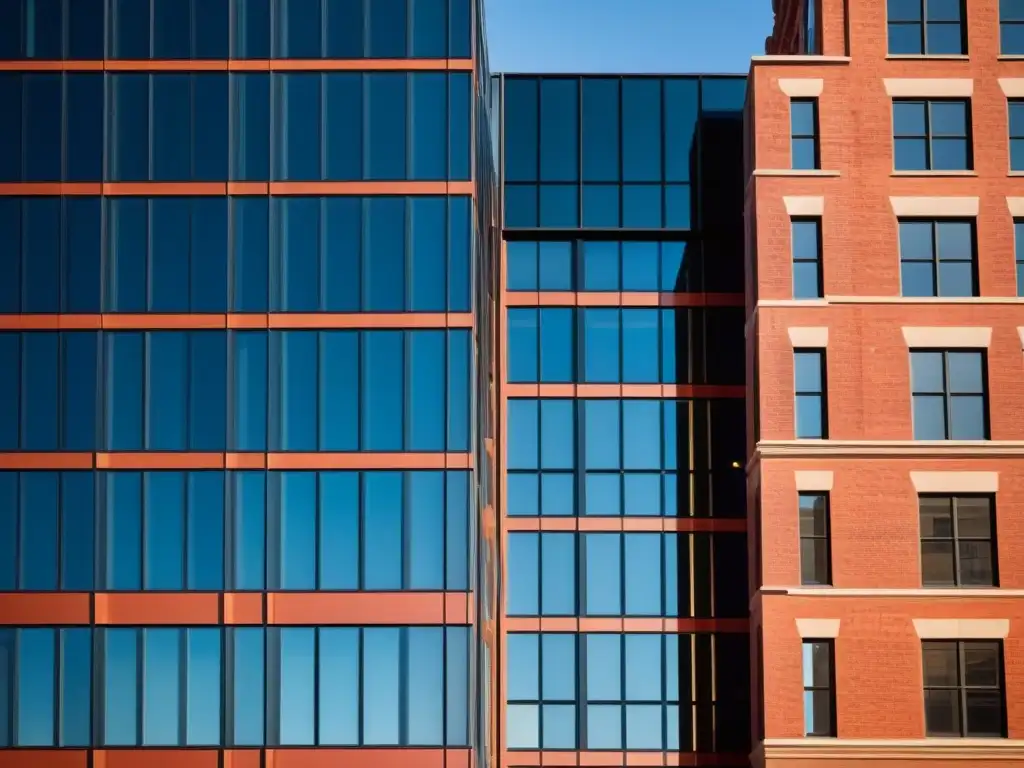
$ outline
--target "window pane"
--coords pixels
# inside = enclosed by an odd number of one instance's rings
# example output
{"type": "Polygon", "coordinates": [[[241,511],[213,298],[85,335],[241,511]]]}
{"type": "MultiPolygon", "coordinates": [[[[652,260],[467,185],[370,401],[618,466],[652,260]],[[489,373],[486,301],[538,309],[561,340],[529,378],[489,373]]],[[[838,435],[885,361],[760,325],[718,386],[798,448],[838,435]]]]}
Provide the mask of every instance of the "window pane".
{"type": "Polygon", "coordinates": [[[316,586],[316,472],[283,472],[276,476],[280,486],[279,504],[280,526],[278,549],[279,564],[278,589],[313,590],[316,586]]]}
{"type": "Polygon", "coordinates": [[[141,590],[142,583],[142,474],[135,472],[107,474],[106,539],[105,588],[115,590],[141,590]]]}
{"type": "Polygon", "coordinates": [[[186,74],[161,73],[151,76],[150,86],[151,144],[151,174],[154,181],[179,181],[191,179],[191,77],[186,74]]]}
{"type": "MultiPolygon", "coordinates": [[[[61,518],[60,522],[61,540],[61,590],[88,591],[94,589],[94,546],[95,528],[94,509],[95,501],[93,472],[63,472],[61,476],[61,518]]],[[[4,577],[4,557],[0,553],[0,584],[4,577]]],[[[7,500],[0,488],[0,510],[6,505],[7,500]]],[[[0,521],[0,536],[7,534],[7,527],[0,521]]],[[[0,519],[5,514],[0,511],[0,519]]]]}
{"type": "Polygon", "coordinates": [[[233,258],[234,267],[233,286],[233,310],[243,312],[266,312],[268,308],[269,284],[268,198],[250,198],[241,197],[232,199],[234,249],[233,258]]]}
{"type": "Polygon", "coordinates": [[[167,332],[147,333],[147,354],[146,379],[135,382],[140,388],[148,384],[148,390],[143,396],[146,402],[146,448],[161,450],[184,450],[187,443],[187,421],[186,417],[188,358],[188,338],[185,332],[167,332]]]}
{"type": "Polygon", "coordinates": [[[440,746],[444,744],[443,727],[444,710],[443,647],[444,627],[410,627],[405,630],[408,634],[406,650],[407,658],[406,701],[407,742],[412,745],[431,745],[440,746]]]}
{"type": "Polygon", "coordinates": [[[587,469],[617,469],[621,468],[620,445],[620,401],[587,400],[583,402],[585,421],[584,427],[585,443],[585,465],[587,469]]]}
{"type": "Polygon", "coordinates": [[[398,472],[373,472],[364,474],[364,589],[403,589],[403,580],[403,474],[398,472]]]}
{"type": "Polygon", "coordinates": [[[189,589],[206,590],[224,590],[224,475],[219,472],[191,472],[187,474],[188,492],[188,517],[187,521],[188,541],[187,562],[188,566],[187,585],[189,589]]]}
{"type": "Polygon", "coordinates": [[[142,703],[143,723],[142,744],[149,746],[179,744],[180,682],[182,655],[182,629],[142,629],[143,649],[143,699],[142,703]]]}
{"type": "Polygon", "coordinates": [[[915,440],[940,440],[948,438],[946,421],[945,402],[944,397],[938,396],[914,395],[913,400],[913,432],[915,440]]]}
{"type": "Polygon", "coordinates": [[[359,686],[359,642],[360,630],[356,628],[323,627],[319,631],[319,687],[319,744],[324,745],[354,745],[358,743],[359,706],[358,698],[359,686]]]}
{"type": "Polygon", "coordinates": [[[543,615],[576,615],[576,538],[574,534],[548,533],[542,535],[540,540],[541,560],[541,611],[543,615]]]}
{"type": "Polygon", "coordinates": [[[615,634],[584,634],[587,669],[586,674],[586,695],[588,701],[616,701],[622,699],[621,645],[623,636],[615,634]]]}
{"type": "Polygon", "coordinates": [[[587,706],[587,714],[586,729],[587,739],[586,748],[592,750],[622,749],[622,705],[591,705],[587,706]]]}
{"type": "Polygon", "coordinates": [[[662,705],[632,705],[626,707],[626,749],[662,749],[662,705]]]}
{"type": "MultiPolygon", "coordinates": [[[[84,747],[90,745],[92,702],[92,630],[88,628],[59,629],[61,645],[60,668],[61,677],[60,694],[60,725],[58,745],[66,747],[84,747]]],[[[0,732],[0,743],[4,742],[0,732]]]]}
{"type": "Polygon", "coordinates": [[[402,311],[405,307],[405,281],[403,276],[406,272],[405,258],[406,200],[400,197],[376,197],[366,200],[365,225],[366,240],[364,244],[363,277],[363,308],[368,311],[402,311]]]}
{"type": "Polygon", "coordinates": [[[953,541],[921,541],[921,556],[922,584],[927,585],[945,585],[952,586],[956,584],[953,549],[953,541]]]}
{"type": "Polygon", "coordinates": [[[622,312],[622,348],[623,352],[622,371],[622,381],[629,383],[657,383],[659,379],[659,310],[625,309],[622,312]]]}
{"type": "Polygon", "coordinates": [[[407,477],[410,484],[406,530],[409,541],[406,546],[408,562],[409,588],[441,590],[445,589],[444,576],[445,547],[444,542],[444,474],[440,472],[411,472],[407,477]]]}
{"type": "Polygon", "coordinates": [[[561,182],[574,181],[578,178],[579,151],[578,146],[579,127],[578,122],[578,79],[541,78],[540,91],[541,108],[540,145],[540,180],[561,182]]]}
{"type": "Polygon", "coordinates": [[[549,704],[542,707],[542,726],[543,738],[542,749],[573,749],[576,745],[576,730],[575,705],[555,705],[549,704]]]}
{"type": "Polygon", "coordinates": [[[445,397],[445,351],[446,333],[442,331],[429,331],[421,330],[408,333],[409,379],[408,449],[415,451],[440,451],[445,449],[444,407],[445,397]]]}
{"type": "Polygon", "coordinates": [[[950,352],[947,357],[948,363],[949,391],[954,394],[968,393],[975,394],[984,392],[983,367],[983,360],[982,355],[976,352],[950,352]]]}
{"type": "Polygon", "coordinates": [[[285,450],[317,450],[317,384],[318,334],[312,331],[287,331],[278,333],[276,337],[280,344],[280,435],[281,447],[285,450]]]}
{"type": "MultiPolygon", "coordinates": [[[[233,121],[232,130],[230,173],[231,179],[241,181],[269,180],[270,176],[270,118],[271,114],[270,97],[271,74],[267,73],[233,73],[229,76],[233,115],[237,118],[233,121]]],[[[328,106],[332,95],[330,87],[332,80],[328,80],[328,106]]],[[[260,201],[265,207],[267,200],[260,201]]],[[[249,0],[249,5],[253,5],[253,0],[249,0]]]]}
{"type": "Polygon", "coordinates": [[[20,569],[19,588],[29,590],[54,590],[58,588],[57,574],[58,564],[58,472],[23,472],[21,477],[20,540],[20,569]]]}
{"type": "Polygon", "coordinates": [[[961,735],[958,695],[957,690],[936,690],[925,690],[925,708],[926,736],[952,736],[957,737],[961,735]]]}
{"type": "Polygon", "coordinates": [[[582,105],[583,181],[614,182],[619,180],[620,149],[619,118],[619,81],[614,79],[604,79],[584,78],[582,82],[582,105]]]}
{"type": "Polygon", "coordinates": [[[59,387],[60,379],[58,375],[59,355],[59,335],[54,332],[30,332],[22,335],[22,391],[21,448],[28,450],[53,450],[59,446],[58,418],[59,387]]]}
{"type": "Polygon", "coordinates": [[[355,472],[321,472],[319,476],[319,527],[318,536],[320,589],[357,589],[359,585],[359,474],[355,472]]]}
{"type": "Polygon", "coordinates": [[[576,695],[576,636],[569,634],[548,634],[540,634],[542,663],[541,674],[541,699],[548,700],[572,701],[576,695]]]}
{"type": "Polygon", "coordinates": [[[616,382],[620,380],[620,310],[587,308],[582,310],[584,341],[583,357],[584,361],[584,382],[595,383],[616,382]]]}
{"type": "Polygon", "coordinates": [[[221,715],[221,629],[217,628],[185,629],[187,648],[187,700],[186,745],[216,746],[221,743],[220,729],[221,715]]]}
{"type": "Polygon", "coordinates": [[[662,130],[661,103],[661,81],[657,79],[635,79],[627,78],[622,81],[622,104],[623,180],[627,182],[659,182],[662,178],[661,134],[662,130]]]}
{"type": "MultiPolygon", "coordinates": [[[[397,180],[406,178],[406,129],[408,120],[406,112],[406,96],[408,76],[404,74],[383,73],[365,75],[367,122],[368,129],[364,139],[364,177],[373,180],[397,180]]],[[[382,10],[382,6],[399,2],[404,6],[404,0],[385,0],[372,6],[372,14],[382,10]]]]}
{"type": "MultiPolygon", "coordinates": [[[[661,594],[662,572],[661,554],[662,538],[661,534],[624,534],[625,554],[625,613],[629,615],[642,616],[655,616],[662,615],[662,598],[661,594]]],[[[660,695],[649,698],[659,698],[660,695]]]]}
{"type": "Polygon", "coordinates": [[[583,290],[592,291],[619,290],[620,282],[620,244],[616,242],[605,242],[595,241],[582,243],[583,281],[583,290]]]}
{"type": "Polygon", "coordinates": [[[506,727],[507,731],[506,738],[509,749],[537,749],[540,745],[539,706],[535,704],[509,704],[506,709],[507,715],[506,727]]]}
{"type": "Polygon", "coordinates": [[[58,198],[29,199],[22,202],[22,312],[60,312],[60,258],[61,204],[58,198]]]}
{"type": "Polygon", "coordinates": [[[586,603],[585,608],[585,615],[622,615],[620,558],[621,536],[617,534],[585,534],[584,541],[586,583],[585,588],[586,603]]]}
{"type": "Polygon", "coordinates": [[[315,645],[314,628],[270,628],[269,632],[277,634],[279,639],[280,668],[279,681],[279,700],[275,702],[280,719],[279,724],[278,743],[282,745],[310,745],[314,744],[315,674],[315,662],[314,653],[315,645]]]}
{"type": "Polygon", "coordinates": [[[17,721],[16,745],[21,746],[52,746],[54,742],[54,727],[55,707],[54,694],[57,663],[55,653],[55,629],[19,629],[18,634],[17,652],[18,668],[15,688],[17,695],[15,703],[17,721]]]}
{"type": "Polygon", "coordinates": [[[539,402],[534,400],[511,399],[508,403],[509,414],[507,421],[509,426],[508,447],[508,469],[539,469],[539,402]]]}
{"type": "Polygon", "coordinates": [[[575,432],[574,405],[573,401],[561,400],[543,400],[541,404],[541,467],[545,469],[572,469],[575,463],[574,456],[575,432]]]}
{"type": "Polygon", "coordinates": [[[145,503],[144,528],[145,542],[144,561],[145,565],[144,588],[160,590],[181,590],[184,586],[183,572],[184,568],[184,478],[181,472],[148,472],[145,476],[145,503]]]}
{"type": "Polygon", "coordinates": [[[264,691],[265,685],[264,628],[238,628],[224,629],[233,639],[232,657],[233,663],[231,680],[233,708],[231,720],[233,729],[230,735],[230,744],[238,746],[256,746],[264,744],[264,691]]]}
{"type": "Polygon", "coordinates": [[[625,400],[622,405],[623,409],[623,468],[628,469],[655,470],[661,468],[660,440],[658,438],[662,415],[661,402],[654,400],[625,400]]]}
{"type": "Polygon", "coordinates": [[[540,569],[539,534],[531,533],[510,533],[508,543],[508,585],[507,610],[509,615],[540,615],[539,600],[540,586],[539,581],[540,569]]]}
{"type": "Polygon", "coordinates": [[[275,95],[278,105],[276,109],[281,122],[277,144],[275,178],[288,181],[315,181],[321,179],[321,139],[320,135],[321,113],[321,79],[319,74],[304,74],[275,74],[275,95]]]}
{"type": "Polygon", "coordinates": [[[960,440],[982,440],[987,439],[987,426],[985,412],[985,404],[983,396],[954,396],[950,402],[950,412],[949,439],[960,440]]]}
{"type": "Polygon", "coordinates": [[[966,714],[965,735],[971,737],[999,737],[1004,735],[1003,718],[1003,703],[1001,694],[996,691],[967,691],[966,696],[966,714]]]}
{"type": "Polygon", "coordinates": [[[363,632],[362,689],[363,743],[367,745],[394,745],[399,743],[400,687],[399,628],[365,628],[363,632]]]}
{"type": "Polygon", "coordinates": [[[137,640],[139,629],[105,629],[101,631],[105,640],[104,679],[103,699],[105,706],[103,744],[107,746],[128,746],[138,744],[137,727],[138,708],[137,689],[137,640]]]}

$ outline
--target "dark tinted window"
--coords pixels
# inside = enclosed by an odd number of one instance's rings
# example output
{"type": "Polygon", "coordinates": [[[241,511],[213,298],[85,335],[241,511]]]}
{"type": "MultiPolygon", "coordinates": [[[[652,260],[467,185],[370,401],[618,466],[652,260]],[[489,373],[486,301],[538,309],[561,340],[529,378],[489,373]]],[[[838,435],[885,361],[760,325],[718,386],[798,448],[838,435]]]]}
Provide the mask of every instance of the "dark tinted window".
{"type": "Polygon", "coordinates": [[[922,643],[926,735],[931,736],[958,737],[1004,737],[1006,733],[1002,643],[998,641],[926,641],[922,643]]]}
{"type": "Polygon", "coordinates": [[[988,497],[954,497],[922,496],[919,500],[921,540],[922,583],[926,586],[992,587],[998,585],[995,539],[995,518],[992,499],[988,497]]]}

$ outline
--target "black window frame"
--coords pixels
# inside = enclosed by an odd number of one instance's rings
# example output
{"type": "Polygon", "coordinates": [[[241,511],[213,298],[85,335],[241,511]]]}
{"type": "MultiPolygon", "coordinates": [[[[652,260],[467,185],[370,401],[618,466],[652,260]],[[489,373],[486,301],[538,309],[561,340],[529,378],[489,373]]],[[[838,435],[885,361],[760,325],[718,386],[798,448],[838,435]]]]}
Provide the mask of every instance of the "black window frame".
{"type": "Polygon", "coordinates": [[[925,728],[925,735],[929,737],[964,738],[1005,738],[1007,734],[1007,711],[1004,655],[1005,651],[1002,640],[994,639],[978,640],[922,640],[922,682],[925,728]],[[968,698],[971,691],[995,692],[999,695],[1001,728],[998,733],[972,733],[969,726],[968,709],[968,698]],[[955,691],[958,705],[956,713],[959,728],[957,733],[929,729],[928,720],[928,691],[955,691]],[[997,666],[997,686],[967,685],[965,673],[966,666],[965,655],[966,650],[979,651],[986,647],[994,652],[997,666]],[[956,685],[929,685],[927,667],[928,650],[944,650],[951,646],[955,647],[957,665],[956,670],[956,685]]]}
{"type": "Polygon", "coordinates": [[[815,97],[800,97],[790,99],[790,165],[793,170],[821,170],[819,99],[815,97]],[[794,109],[798,106],[810,105],[812,113],[812,133],[797,133],[795,126],[794,109]],[[809,168],[795,165],[796,154],[795,149],[797,142],[809,142],[813,142],[813,165],[809,168]]]}
{"type": "Polygon", "coordinates": [[[1000,35],[1000,44],[999,51],[1000,55],[1018,56],[1024,54],[1024,49],[1015,51],[1008,51],[1003,48],[1004,37],[1003,33],[1005,28],[1018,29],[1024,28],[1024,4],[1017,0],[1020,5],[1020,10],[1018,15],[1013,18],[1004,18],[1002,12],[1002,3],[1000,3],[999,21],[1000,35]]]}
{"type": "Polygon", "coordinates": [[[827,440],[829,435],[828,409],[827,357],[825,348],[799,347],[793,349],[794,371],[794,435],[796,439],[814,439],[827,440]],[[819,401],[821,430],[821,435],[816,437],[805,437],[798,434],[799,422],[799,414],[801,397],[817,397],[819,401]],[[820,368],[820,390],[801,389],[797,382],[796,367],[797,356],[810,354],[817,355],[820,368]]]}
{"type": "Polygon", "coordinates": [[[1024,297],[1024,218],[1014,218],[1013,222],[1014,226],[1014,248],[1015,258],[1016,294],[1019,297],[1024,297]]]}
{"type": "MultiPolygon", "coordinates": [[[[825,686],[815,683],[813,679],[813,664],[812,667],[812,680],[808,681],[802,673],[802,682],[804,713],[804,736],[818,738],[834,738],[837,734],[837,726],[835,670],[835,644],[834,639],[820,638],[803,638],[801,649],[802,656],[810,646],[812,657],[815,647],[826,648],[828,655],[828,682],[825,686]],[[816,694],[823,694],[828,697],[829,709],[828,733],[815,732],[807,733],[807,705],[808,693],[813,700],[816,694]]],[[[803,657],[801,661],[803,667],[803,657]]]]}
{"type": "Polygon", "coordinates": [[[823,298],[823,235],[822,216],[797,216],[790,219],[791,253],[793,268],[794,299],[818,299],[823,298]],[[797,255],[795,247],[796,243],[795,230],[797,224],[813,224],[815,228],[816,240],[816,252],[814,258],[809,258],[797,255]],[[798,264],[814,264],[816,269],[816,293],[814,297],[796,296],[796,268],[798,264]]]}
{"type": "Polygon", "coordinates": [[[948,502],[952,527],[950,536],[925,536],[921,527],[920,541],[921,545],[921,570],[922,588],[995,588],[999,586],[998,543],[997,521],[994,494],[919,494],[919,522],[923,511],[922,499],[943,500],[948,502]],[[986,584],[964,584],[961,572],[961,559],[960,542],[988,542],[991,548],[991,581],[986,584]],[[952,544],[951,555],[953,559],[953,582],[927,580],[924,565],[924,546],[926,542],[948,542],[952,544]],[[959,501],[975,501],[984,500],[988,505],[989,527],[990,534],[987,538],[975,536],[959,536],[959,501]]]}
{"type": "MultiPolygon", "coordinates": [[[[1008,150],[1009,159],[1009,170],[1012,172],[1024,172],[1024,166],[1018,167],[1014,167],[1013,162],[1014,155],[1013,151],[1014,141],[1019,142],[1024,146],[1024,131],[1016,134],[1013,129],[1014,122],[1012,115],[1015,109],[1020,111],[1022,116],[1021,124],[1024,124],[1024,98],[1008,98],[1007,103],[1008,150]]],[[[1024,20],[1016,24],[1024,30],[1024,20]]]]}
{"type": "MultiPolygon", "coordinates": [[[[798,497],[801,586],[818,586],[823,587],[832,585],[831,530],[831,519],[830,494],[826,491],[800,491],[798,497]],[[819,500],[823,501],[821,508],[824,534],[818,534],[813,532],[809,534],[805,533],[803,525],[804,500],[815,502],[819,500]],[[814,571],[817,561],[813,556],[810,563],[805,562],[804,555],[804,542],[823,542],[825,549],[825,572],[823,576],[815,574],[816,578],[808,578],[805,572],[805,567],[809,566],[814,571]]],[[[810,511],[817,513],[820,508],[813,504],[810,511]]]]}
{"type": "Polygon", "coordinates": [[[969,47],[967,29],[967,12],[965,0],[960,0],[960,20],[956,22],[944,20],[930,21],[928,17],[929,0],[918,0],[921,8],[920,20],[912,21],[890,21],[888,17],[888,2],[886,7],[887,55],[892,56],[965,56],[969,54],[969,47]],[[928,25],[959,26],[961,45],[960,53],[945,52],[941,53],[931,53],[928,49],[928,25]],[[891,35],[889,31],[894,27],[919,27],[921,53],[902,54],[893,52],[891,48],[891,35]]]}
{"type": "Polygon", "coordinates": [[[806,55],[822,55],[823,48],[818,21],[821,15],[819,5],[820,0],[804,0],[804,7],[801,22],[801,40],[800,53],[806,55]]]}
{"type": "Polygon", "coordinates": [[[913,357],[915,353],[941,353],[943,360],[943,390],[941,394],[944,404],[944,440],[960,439],[951,436],[952,414],[951,406],[954,397],[977,397],[980,393],[950,393],[949,354],[974,354],[980,356],[982,381],[982,390],[980,394],[982,401],[983,431],[983,440],[991,440],[990,423],[987,350],[976,348],[915,348],[910,348],[912,429],[914,430],[914,440],[929,438],[916,438],[916,429],[913,423],[914,398],[919,396],[928,397],[941,396],[937,393],[915,391],[913,387],[913,357]]]}
{"type": "Polygon", "coordinates": [[[974,171],[973,124],[972,99],[955,97],[947,98],[934,98],[908,97],[908,98],[892,98],[893,110],[892,139],[893,143],[893,170],[898,173],[924,173],[933,172],[938,174],[968,172],[974,171]],[[960,104],[964,106],[965,114],[965,126],[963,134],[937,134],[933,131],[932,108],[933,104],[960,104]],[[935,169],[933,146],[936,139],[946,139],[963,140],[966,146],[965,167],[958,169],[935,169]],[[897,104],[919,104],[924,106],[925,125],[923,134],[912,134],[900,135],[896,134],[895,113],[897,104]],[[897,164],[896,142],[902,139],[924,141],[927,149],[926,158],[926,165],[925,169],[900,168],[897,164]]]}
{"type": "Polygon", "coordinates": [[[968,263],[971,267],[971,298],[979,297],[980,293],[979,284],[977,223],[975,218],[938,218],[900,217],[897,222],[900,266],[900,295],[905,297],[902,270],[905,263],[927,263],[931,265],[932,277],[932,293],[928,296],[936,298],[947,296],[963,298],[961,294],[949,294],[943,293],[940,281],[939,263],[960,264],[968,263]],[[939,259],[939,224],[949,224],[951,223],[964,223],[970,227],[971,241],[971,259],[939,259]],[[904,223],[929,224],[931,231],[931,257],[928,261],[907,258],[902,249],[902,236],[898,229],[904,223]]]}

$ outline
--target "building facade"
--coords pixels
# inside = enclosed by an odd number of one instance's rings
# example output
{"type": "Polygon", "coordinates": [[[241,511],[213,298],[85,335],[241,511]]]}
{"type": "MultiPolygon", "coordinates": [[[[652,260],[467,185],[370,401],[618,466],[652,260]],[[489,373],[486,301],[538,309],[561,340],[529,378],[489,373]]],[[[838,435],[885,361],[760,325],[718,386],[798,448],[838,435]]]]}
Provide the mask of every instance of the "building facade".
{"type": "Polygon", "coordinates": [[[749,704],[747,549],[743,472],[744,398],[742,279],[742,110],[746,85],[744,77],[503,75],[494,80],[494,110],[501,124],[498,163],[504,197],[499,351],[499,516],[504,584],[500,615],[504,728],[499,737],[501,765],[747,765],[749,704]]]}
{"type": "Polygon", "coordinates": [[[1020,569],[1021,438],[1022,253],[1021,112],[1024,7],[1017,1],[778,0],[766,55],[752,62],[747,105],[747,186],[748,508],[752,542],[752,655],[755,667],[754,764],[767,766],[1017,764],[1024,759],[1020,633],[1024,576],[1020,569]]]}
{"type": "Polygon", "coordinates": [[[220,766],[236,768],[383,764],[465,768],[492,763],[496,553],[486,521],[493,471],[489,278],[497,242],[481,5],[473,0],[14,0],[5,4],[0,34],[0,271],[0,748],[4,766],[220,766]]]}

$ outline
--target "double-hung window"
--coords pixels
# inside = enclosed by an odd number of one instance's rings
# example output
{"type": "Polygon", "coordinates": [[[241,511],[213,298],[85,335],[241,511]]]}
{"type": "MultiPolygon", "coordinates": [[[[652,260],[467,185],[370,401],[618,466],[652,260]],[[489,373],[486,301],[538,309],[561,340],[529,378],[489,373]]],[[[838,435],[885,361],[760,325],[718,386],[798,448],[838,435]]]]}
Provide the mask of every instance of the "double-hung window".
{"type": "Polygon", "coordinates": [[[791,161],[793,169],[802,170],[811,170],[820,168],[818,105],[817,99],[811,98],[804,99],[792,99],[791,104],[791,161]]]}
{"type": "Polygon", "coordinates": [[[831,584],[829,493],[824,492],[802,493],[798,496],[799,508],[800,553],[801,585],[826,586],[831,584]]]}
{"type": "Polygon", "coordinates": [[[967,48],[964,0],[887,0],[888,20],[888,51],[890,55],[962,55],[967,53],[967,48]]]}
{"type": "Polygon", "coordinates": [[[915,440],[988,440],[988,429],[985,355],[982,350],[927,350],[911,350],[911,383],[913,407],[913,435],[915,440]]]}
{"type": "Polygon", "coordinates": [[[915,220],[899,220],[899,233],[901,280],[901,294],[906,297],[970,297],[978,295],[976,268],[976,241],[973,222],[964,220],[915,220]]]}
{"type": "Polygon", "coordinates": [[[822,230],[820,218],[808,218],[806,219],[794,219],[791,223],[791,235],[793,266],[793,299],[808,299],[821,298],[823,294],[822,263],[822,230]]]}
{"type": "Polygon", "coordinates": [[[1003,676],[1003,650],[1001,642],[994,640],[962,641],[939,640],[922,642],[926,735],[944,737],[1005,737],[1005,700],[1003,676]]]}
{"type": "Polygon", "coordinates": [[[971,110],[968,99],[894,99],[893,106],[894,166],[895,171],[968,171],[973,169],[970,123],[971,110]]]}
{"type": "Polygon", "coordinates": [[[922,584],[928,587],[993,587],[998,585],[996,565],[995,524],[992,498],[985,496],[929,496],[919,498],[920,521],[922,584]]]}
{"type": "Polygon", "coordinates": [[[1000,54],[1005,55],[1024,55],[1024,0],[999,0],[1000,37],[1000,54]]]}
{"type": "Polygon", "coordinates": [[[834,645],[832,640],[803,640],[802,649],[805,736],[820,737],[832,737],[836,735],[836,726],[834,672],[834,645]]]}
{"type": "Polygon", "coordinates": [[[795,437],[799,439],[826,439],[828,435],[825,351],[821,349],[797,349],[794,353],[795,413],[795,437]]]}

